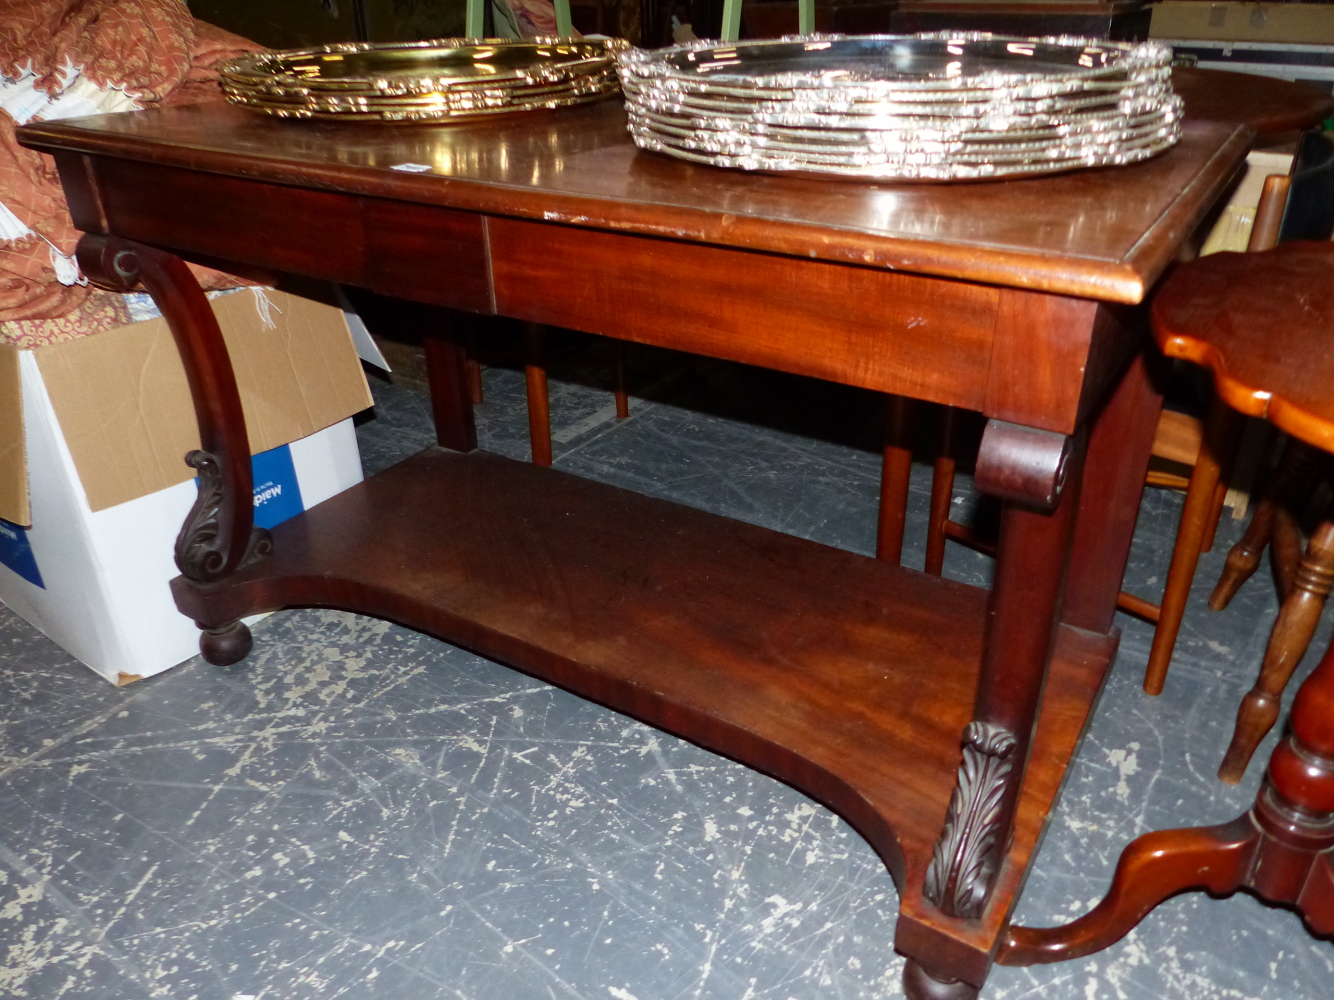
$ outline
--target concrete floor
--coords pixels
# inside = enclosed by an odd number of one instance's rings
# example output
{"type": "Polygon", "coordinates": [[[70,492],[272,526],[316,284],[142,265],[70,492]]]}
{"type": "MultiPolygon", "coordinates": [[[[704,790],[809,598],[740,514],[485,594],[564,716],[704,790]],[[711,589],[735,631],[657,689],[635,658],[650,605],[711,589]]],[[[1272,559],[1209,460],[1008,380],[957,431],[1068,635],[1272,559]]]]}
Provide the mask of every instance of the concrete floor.
{"type": "MultiPolygon", "coordinates": [[[[0,614],[0,997],[209,1000],[332,998],[416,1000],[887,1000],[901,996],[893,938],[897,893],[869,846],[830,812],[774,780],[466,652],[400,627],[338,611],[284,611],[260,624],[250,659],[224,669],[197,660],[121,690],[109,687],[4,608],[0,614]]],[[[553,367],[552,411],[559,468],[868,554],[874,544],[877,401],[868,395],[728,365],[639,350],[632,357],[637,394],[630,419],[616,422],[608,393],[594,383],[607,366],[596,345],[553,367]]],[[[1257,577],[1225,613],[1208,612],[1203,600],[1240,525],[1227,520],[1202,568],[1164,696],[1150,699],[1138,688],[1152,631],[1126,616],[1120,655],[1018,908],[1019,923],[1063,923],[1100,899],[1123,844],[1148,829],[1222,822],[1246,810],[1261,776],[1258,762],[1238,789],[1214,779],[1238,699],[1251,682],[1276,609],[1270,585],[1257,577]]],[[[1334,946],[1308,937],[1297,917],[1241,894],[1220,902],[1196,893],[1168,901],[1123,943],[1083,961],[1032,969],[996,969],[983,995],[988,1000],[1311,1000],[1334,997],[1334,946]]],[[[368,473],[430,442],[429,410],[421,394],[378,383],[375,415],[358,429],[368,473]]],[[[1153,489],[1146,495],[1126,586],[1152,598],[1160,588],[1180,507],[1178,495],[1153,489]]],[[[483,448],[527,457],[521,376],[492,367],[478,419],[483,448]]],[[[917,468],[906,564],[920,566],[929,474],[917,468]]],[[[983,584],[989,560],[951,546],[948,575],[983,584]]]]}

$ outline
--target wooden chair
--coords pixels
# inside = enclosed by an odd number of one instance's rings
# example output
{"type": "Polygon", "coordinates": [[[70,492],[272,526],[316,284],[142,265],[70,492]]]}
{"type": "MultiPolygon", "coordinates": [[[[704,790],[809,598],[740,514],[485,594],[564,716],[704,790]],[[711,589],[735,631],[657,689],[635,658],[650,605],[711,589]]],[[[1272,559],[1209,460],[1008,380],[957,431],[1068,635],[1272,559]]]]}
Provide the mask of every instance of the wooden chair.
{"type": "MultiPolygon", "coordinates": [[[[1075,959],[1105,948],[1125,935],[1157,904],[1177,892],[1198,888],[1219,896],[1244,888],[1270,902],[1295,907],[1315,935],[1334,936],[1334,651],[1332,647],[1296,695],[1289,732],[1271,755],[1265,781],[1249,813],[1218,827],[1152,832],[1137,839],[1123,851],[1108,895],[1089,914],[1063,927],[1040,929],[1011,927],[998,960],[1003,964],[1022,965],[1075,959]]],[[[1296,439],[1324,452],[1334,451],[1334,352],[1329,349],[1334,311],[1334,243],[1293,242],[1256,254],[1221,253],[1183,265],[1166,281],[1153,306],[1154,336],[1166,355],[1199,363],[1213,371],[1218,398],[1239,413],[1266,418],[1296,439]]],[[[1334,574],[1334,521],[1318,528],[1298,571],[1296,585],[1275,626],[1265,666],[1275,668],[1247,698],[1242,714],[1252,714],[1267,728],[1278,715],[1278,697],[1298,657],[1276,658],[1277,647],[1304,645],[1334,574]]]]}
{"type": "MultiPolygon", "coordinates": [[[[1143,689],[1151,695],[1161,694],[1200,554],[1210,549],[1226,491],[1223,474],[1235,458],[1243,423],[1233,410],[1215,399],[1205,419],[1202,438],[1189,480],[1183,483],[1149,474],[1149,485],[1186,486],[1187,492],[1161,605],[1122,591],[1117,604],[1123,609],[1156,623],[1143,689]]],[[[1313,237],[1327,239],[1334,224],[1334,147],[1321,131],[1304,134],[1289,176],[1274,175],[1266,179],[1247,252],[1270,249],[1281,241],[1313,237]]],[[[1300,557],[1300,538],[1286,498],[1298,492],[1316,463],[1315,454],[1298,441],[1287,449],[1244,538],[1229,555],[1228,566],[1210,604],[1220,610],[1259,563],[1265,544],[1274,543],[1280,578],[1291,581],[1300,557]]],[[[942,415],[928,526],[926,572],[941,574],[946,538],[992,553],[995,547],[966,526],[949,519],[955,465],[953,455],[955,414],[947,407],[942,415]]],[[[892,488],[887,474],[884,489],[892,488]]]]}
{"type": "MultiPolygon", "coordinates": [[[[526,388],[532,461],[538,465],[551,466],[552,460],[548,388],[541,327],[534,323],[525,323],[523,328],[526,388]]],[[[467,0],[465,11],[465,33],[468,38],[487,37],[487,0],[467,0]]],[[[615,396],[617,417],[622,419],[628,416],[628,396],[625,389],[624,345],[618,340],[615,344],[615,396]]],[[[574,35],[569,0],[553,0],[558,36],[565,37],[574,35]]],[[[469,391],[473,404],[482,403],[482,384],[475,350],[470,353],[467,365],[469,391]]]]}
{"type": "MultiPolygon", "coordinates": [[[[525,374],[532,460],[536,464],[549,467],[552,462],[549,398],[543,332],[539,324],[527,322],[524,327],[525,374]]],[[[617,419],[625,419],[629,414],[625,367],[625,346],[623,341],[614,340],[614,393],[617,419]]],[[[740,28],[741,0],[725,0],[720,38],[725,41],[737,41],[740,28]]],[[[814,0],[799,0],[799,31],[804,34],[814,30],[814,0]]],[[[563,24],[562,34],[570,33],[569,0],[555,0],[558,26],[563,24]]],[[[481,12],[483,0],[468,0],[469,19],[475,6],[481,12]]],[[[472,35],[472,21],[468,20],[468,34],[472,35]]],[[[902,489],[906,497],[906,478],[902,489]]],[[[479,389],[473,394],[479,399],[479,389]]]]}

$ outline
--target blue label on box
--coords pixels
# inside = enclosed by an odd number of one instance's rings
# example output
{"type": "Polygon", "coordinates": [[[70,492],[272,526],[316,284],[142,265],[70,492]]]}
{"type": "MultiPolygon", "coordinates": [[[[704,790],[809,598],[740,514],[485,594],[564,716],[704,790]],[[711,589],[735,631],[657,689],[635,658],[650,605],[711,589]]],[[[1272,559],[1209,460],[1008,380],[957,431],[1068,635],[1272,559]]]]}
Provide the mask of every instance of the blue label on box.
{"type": "Polygon", "coordinates": [[[44,589],[44,584],[28,540],[27,529],[0,519],[0,563],[35,585],[44,589]]]}
{"type": "Polygon", "coordinates": [[[304,507],[289,447],[283,445],[252,457],[252,471],[254,487],[254,524],[262,528],[270,528],[303,511],[304,507]]]}

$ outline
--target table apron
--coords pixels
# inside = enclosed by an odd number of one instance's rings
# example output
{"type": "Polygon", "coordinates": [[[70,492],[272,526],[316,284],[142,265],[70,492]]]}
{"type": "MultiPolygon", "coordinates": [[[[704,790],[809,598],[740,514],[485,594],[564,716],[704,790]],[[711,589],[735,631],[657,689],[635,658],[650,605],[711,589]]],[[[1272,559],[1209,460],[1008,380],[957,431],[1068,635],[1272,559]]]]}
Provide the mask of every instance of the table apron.
{"type": "Polygon", "coordinates": [[[1134,345],[1121,322],[1107,322],[1109,307],[1085,299],[708,244],[504,217],[359,195],[302,188],[107,157],[66,153],[56,156],[77,226],[88,232],[113,234],[190,255],[342,282],[433,305],[511,317],[752,364],[983,412],[987,416],[1069,434],[1087,414],[1134,345]]]}

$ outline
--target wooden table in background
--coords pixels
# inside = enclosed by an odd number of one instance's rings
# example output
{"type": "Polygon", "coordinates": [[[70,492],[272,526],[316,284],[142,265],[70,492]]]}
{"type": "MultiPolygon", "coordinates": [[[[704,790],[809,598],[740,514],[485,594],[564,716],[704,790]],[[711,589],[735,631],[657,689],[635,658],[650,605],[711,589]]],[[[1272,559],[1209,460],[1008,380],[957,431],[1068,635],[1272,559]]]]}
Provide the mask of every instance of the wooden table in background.
{"type": "Polygon", "coordinates": [[[1144,164],[1021,181],[956,185],[829,183],[708,169],[635,150],[617,102],[523,118],[440,127],[276,121],[225,107],[186,107],[25,127],[22,142],[55,155],[82,240],[79,261],[96,280],[123,287],[142,279],[172,324],[192,378],[203,443],[200,500],[181,534],[177,604],[204,627],[202,647],[215,663],[239,659],[250,646],[240,616],[288,606],[334,606],[397,620],[531,673],[770,773],[822,801],[849,821],[881,854],[901,894],[895,946],[910,959],[904,984],[913,999],[974,997],[985,978],[1117,641],[1112,622],[1160,402],[1143,373],[1141,300],[1236,175],[1250,134],[1234,125],[1189,122],[1178,147],[1144,164]],[[989,592],[477,450],[463,372],[465,313],[497,314],[763,366],[979,411],[990,417],[976,467],[979,488],[1003,500],[999,559],[989,592]],[[226,349],[182,258],[326,278],[441,307],[427,341],[439,445],[275,528],[251,534],[248,443],[226,349]]]}
{"type": "Polygon", "coordinates": [[[1189,67],[1175,67],[1172,72],[1173,87],[1184,99],[1186,119],[1231,122],[1245,124],[1266,136],[1316,127],[1334,113],[1334,96],[1327,87],[1250,74],[1189,67]]]}

